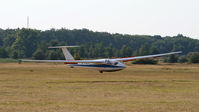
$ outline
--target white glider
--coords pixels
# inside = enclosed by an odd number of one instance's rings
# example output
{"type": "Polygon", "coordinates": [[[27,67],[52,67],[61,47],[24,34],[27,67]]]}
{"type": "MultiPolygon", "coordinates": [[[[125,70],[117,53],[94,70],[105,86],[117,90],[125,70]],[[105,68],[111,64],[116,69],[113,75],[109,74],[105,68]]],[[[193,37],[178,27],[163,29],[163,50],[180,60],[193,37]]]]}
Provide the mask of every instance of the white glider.
{"type": "Polygon", "coordinates": [[[21,61],[34,62],[60,62],[69,65],[71,68],[76,67],[91,68],[97,70],[101,73],[106,72],[112,72],[122,70],[126,67],[124,63],[125,62],[140,59],[151,58],[165,56],[169,55],[182,53],[181,51],[175,52],[165,53],[161,54],[149,55],[143,56],[129,57],[121,58],[107,59],[103,59],[85,60],[75,60],[68,50],[67,48],[76,47],[80,47],[78,46],[56,46],[54,47],[48,47],[51,48],[61,48],[66,60],[23,60],[21,61]]]}

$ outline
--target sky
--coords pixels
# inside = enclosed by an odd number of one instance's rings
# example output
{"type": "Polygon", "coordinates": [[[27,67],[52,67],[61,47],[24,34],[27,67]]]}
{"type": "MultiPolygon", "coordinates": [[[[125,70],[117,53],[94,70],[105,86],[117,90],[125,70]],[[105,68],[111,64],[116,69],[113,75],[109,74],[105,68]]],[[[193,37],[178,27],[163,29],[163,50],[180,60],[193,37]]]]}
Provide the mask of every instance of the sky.
{"type": "Polygon", "coordinates": [[[53,28],[57,29],[61,28],[72,29],[79,29],[86,28],[90,30],[104,32],[138,35],[150,35],[173,36],[178,34],[182,34],[189,37],[199,39],[199,0],[0,0],[0,28],[4,29],[11,28],[20,28],[27,27],[27,16],[29,16],[29,27],[35,29],[43,30],[47,30],[53,28]]]}

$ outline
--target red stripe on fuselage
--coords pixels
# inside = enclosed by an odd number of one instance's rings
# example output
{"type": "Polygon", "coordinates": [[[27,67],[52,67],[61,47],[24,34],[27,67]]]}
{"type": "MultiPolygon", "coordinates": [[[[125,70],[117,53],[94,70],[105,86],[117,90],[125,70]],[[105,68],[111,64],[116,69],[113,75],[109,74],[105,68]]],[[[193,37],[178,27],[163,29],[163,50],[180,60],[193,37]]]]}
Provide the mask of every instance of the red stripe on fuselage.
{"type": "Polygon", "coordinates": [[[66,62],[63,64],[77,64],[79,63],[73,62],[66,62]]]}

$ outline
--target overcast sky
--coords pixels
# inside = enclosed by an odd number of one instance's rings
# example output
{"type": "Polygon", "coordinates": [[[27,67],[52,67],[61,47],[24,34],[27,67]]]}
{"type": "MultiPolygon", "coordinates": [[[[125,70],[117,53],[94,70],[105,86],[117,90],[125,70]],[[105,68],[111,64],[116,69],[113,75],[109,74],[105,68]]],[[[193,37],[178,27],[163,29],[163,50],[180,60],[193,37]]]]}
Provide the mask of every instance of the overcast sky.
{"type": "Polygon", "coordinates": [[[6,29],[7,28],[19,28],[26,27],[26,20],[28,15],[30,19],[30,28],[33,28],[43,30],[54,28],[59,29],[57,28],[77,29],[86,28],[95,31],[103,31],[113,33],[131,34],[148,35],[152,35],[173,36],[179,34],[179,33],[190,37],[199,39],[199,0],[0,0],[0,28],[6,29]]]}

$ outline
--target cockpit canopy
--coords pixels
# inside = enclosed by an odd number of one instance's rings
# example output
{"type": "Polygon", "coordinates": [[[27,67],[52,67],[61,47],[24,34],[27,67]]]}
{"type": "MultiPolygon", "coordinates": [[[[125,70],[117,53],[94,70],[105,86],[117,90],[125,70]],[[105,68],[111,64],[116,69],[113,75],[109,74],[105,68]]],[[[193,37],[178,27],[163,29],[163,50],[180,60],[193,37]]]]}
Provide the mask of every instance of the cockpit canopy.
{"type": "Polygon", "coordinates": [[[106,59],[105,62],[106,64],[113,65],[117,65],[121,62],[117,61],[112,61],[108,59],[106,59]]]}

